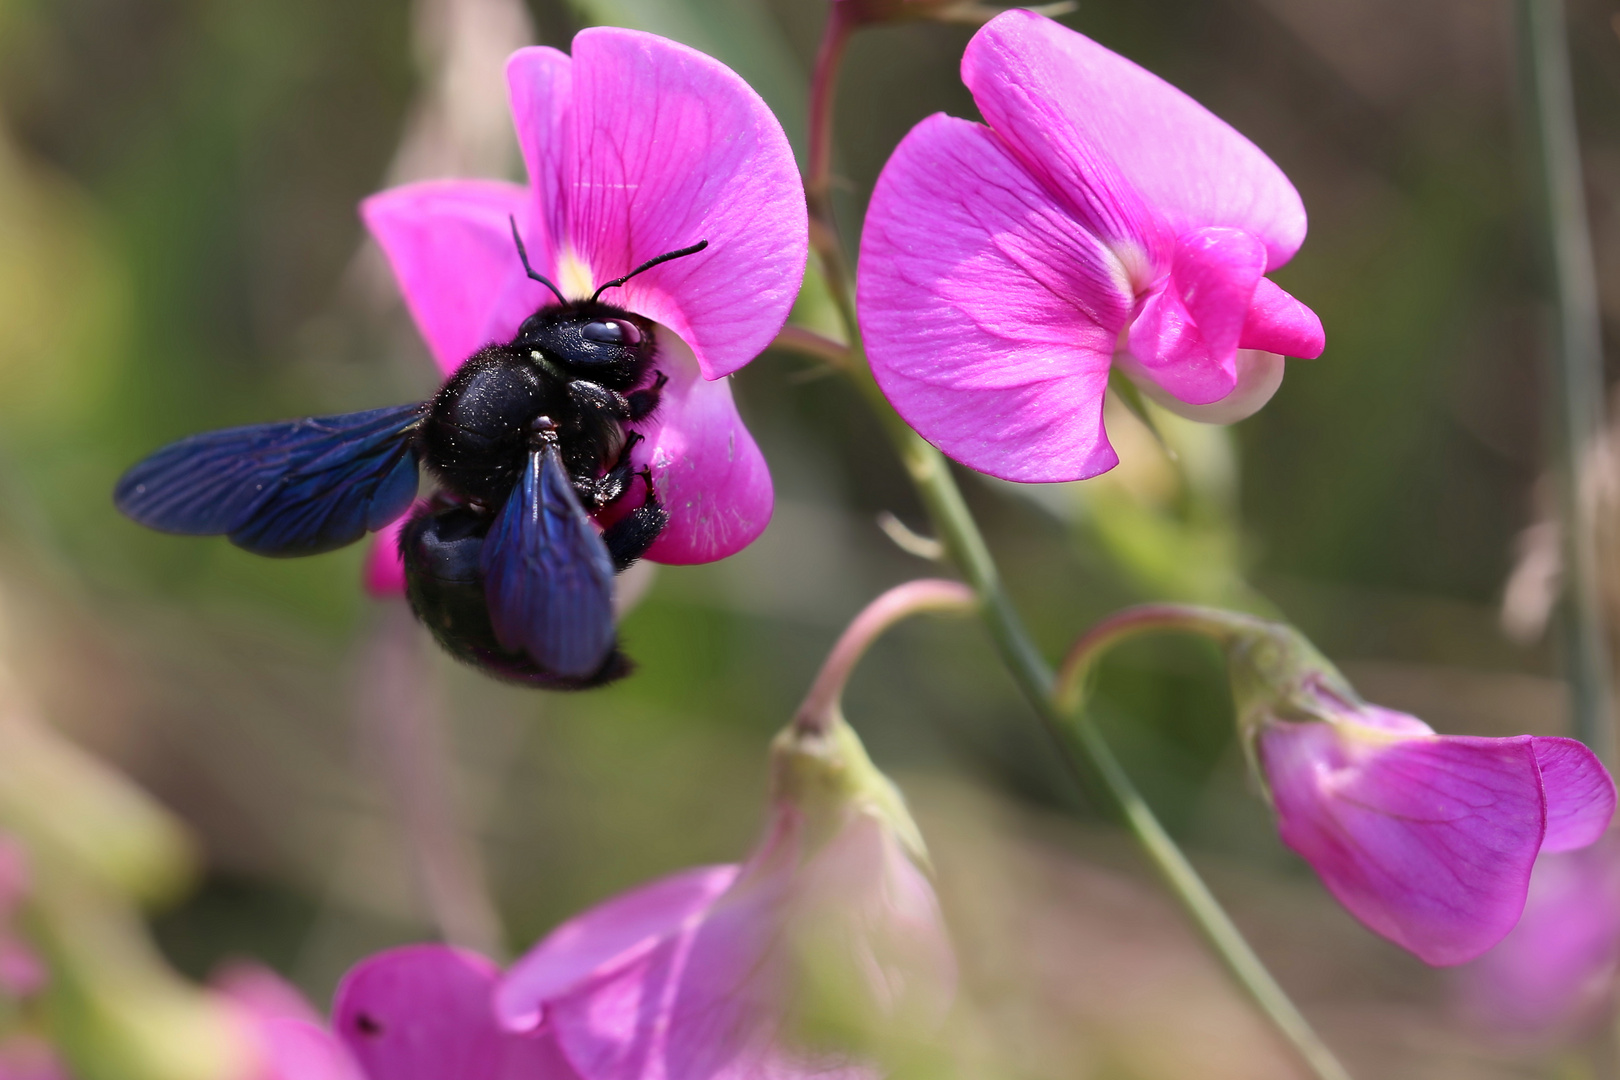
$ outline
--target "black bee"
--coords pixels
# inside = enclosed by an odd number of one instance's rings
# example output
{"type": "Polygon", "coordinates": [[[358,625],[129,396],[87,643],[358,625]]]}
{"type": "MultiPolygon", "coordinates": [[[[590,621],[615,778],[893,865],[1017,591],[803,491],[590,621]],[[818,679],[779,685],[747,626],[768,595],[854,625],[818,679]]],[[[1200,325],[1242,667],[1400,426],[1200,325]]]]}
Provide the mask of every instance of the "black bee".
{"type": "Polygon", "coordinates": [[[601,685],[629,673],[629,662],[618,649],[612,610],[613,576],[644,555],[668,522],[647,470],[634,471],[630,451],[642,437],[625,427],[655,413],[667,377],[656,369],[655,329],[647,319],[599,300],[602,293],[663,262],[701,252],[708,242],[660,255],[597,290],[588,301],[571,301],[530,266],[514,221],[513,238],[526,273],[555,293],[559,304],[536,310],[508,343],[487,345],[464,362],[429,402],[212,432],[179,440],[130,468],[115,487],[114,502],[127,517],[157,530],[188,535],[224,535],[240,548],[267,556],[298,556],[333,551],[391,523],[407,511],[417,492],[419,463],[425,463],[440,489],[400,532],[408,599],[416,614],[449,653],[498,677],[551,689],[578,689],[601,685]],[[645,492],[639,504],[599,532],[590,516],[623,500],[639,475],[645,492]]]}

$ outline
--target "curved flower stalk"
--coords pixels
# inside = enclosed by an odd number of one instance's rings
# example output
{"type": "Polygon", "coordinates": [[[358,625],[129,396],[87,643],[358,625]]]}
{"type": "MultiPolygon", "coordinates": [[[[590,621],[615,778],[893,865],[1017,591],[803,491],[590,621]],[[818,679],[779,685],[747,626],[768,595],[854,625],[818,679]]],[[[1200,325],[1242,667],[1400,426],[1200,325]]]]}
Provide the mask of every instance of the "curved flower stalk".
{"type": "Polygon", "coordinates": [[[1520,919],[1537,855],[1586,847],[1601,837],[1615,811],[1616,791],[1607,771],[1589,749],[1574,739],[1522,735],[1510,738],[1440,735],[1416,717],[1362,702],[1339,673],[1293,627],[1223,611],[1166,605],[1129,609],[1105,620],[1075,644],[1060,679],[1066,701],[1077,703],[1084,675],[1104,649],[1125,637],[1156,630],[1177,630],[1210,636],[1226,648],[1243,743],[1274,812],[1282,840],[1310,864],[1331,893],[1364,925],[1434,965],[1454,965],[1478,956],[1503,939],[1520,919]]]}
{"type": "Polygon", "coordinates": [[[1540,856],[1532,874],[1528,898],[1520,921],[1501,943],[1456,972],[1455,993],[1460,1010],[1482,1029],[1499,1038],[1526,1040],[1547,1039],[1591,1027],[1613,1013],[1617,975],[1620,971],[1620,835],[1610,832],[1590,848],[1540,856]]]}
{"type": "Polygon", "coordinates": [[[1102,406],[1111,371],[1118,368],[1155,400],[1191,418],[1224,423],[1249,415],[1267,401],[1282,380],[1282,355],[1317,357],[1325,340],[1317,317],[1264,276],[1290,260],[1306,236],[1305,210],[1288,179],[1257,147],[1177,89],[1087,38],[1029,11],[1010,11],[992,20],[969,42],[961,73],[989,127],[937,113],[914,128],[891,157],[874,190],[861,242],[857,298],[860,323],[875,378],[897,412],[921,435],[966,466],[1009,480],[1049,482],[1084,479],[1118,463],[1102,425],[1102,406]]]}
{"type": "MultiPolygon", "coordinates": [[[[631,454],[636,468],[648,468],[670,520],[647,557],[665,563],[703,562],[724,557],[751,543],[769,521],[773,492],[764,460],[737,413],[726,378],[764,349],[784,323],[800,285],[807,256],[807,222],[802,189],[787,138],[763,101],[727,67],[695,50],[646,33],[596,27],[576,35],[571,57],[552,48],[527,48],[514,53],[506,67],[513,118],[529,176],[528,187],[490,180],[439,180],[406,185],[370,197],[361,214],[391,263],[408,307],[438,364],[447,375],[485,343],[511,340],[524,318],[557,300],[545,285],[528,278],[513,241],[514,226],[524,241],[531,266],[571,300],[581,300],[657,256],[707,240],[702,256],[663,263],[610,290],[602,299],[658,323],[658,369],[669,377],[656,414],[634,426],[644,438],[631,454]]],[[[367,580],[388,584],[374,563],[367,580]]]]}

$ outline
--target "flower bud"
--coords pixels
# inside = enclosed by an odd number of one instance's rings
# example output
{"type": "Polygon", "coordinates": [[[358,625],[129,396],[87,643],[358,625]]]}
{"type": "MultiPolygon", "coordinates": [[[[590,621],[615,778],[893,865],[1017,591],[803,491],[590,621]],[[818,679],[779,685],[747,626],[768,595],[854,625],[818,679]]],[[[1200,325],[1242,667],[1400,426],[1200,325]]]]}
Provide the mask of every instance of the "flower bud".
{"type": "Polygon", "coordinates": [[[635,1058],[642,1074],[689,1080],[718,1076],[872,1075],[847,1052],[852,1041],[890,1039],[898,1029],[938,1023],[954,991],[955,966],[933,890],[919,867],[922,842],[898,792],[869,760],[851,728],[838,720],[823,726],[791,725],[773,744],[773,806],[764,837],[745,864],[687,870],[608,901],[558,928],[515,965],[495,993],[496,1010],[510,1031],[548,1032],[583,1080],[622,1076],[624,1064],[635,1058]],[[838,1050],[809,1045],[835,1033],[838,1050]]]}

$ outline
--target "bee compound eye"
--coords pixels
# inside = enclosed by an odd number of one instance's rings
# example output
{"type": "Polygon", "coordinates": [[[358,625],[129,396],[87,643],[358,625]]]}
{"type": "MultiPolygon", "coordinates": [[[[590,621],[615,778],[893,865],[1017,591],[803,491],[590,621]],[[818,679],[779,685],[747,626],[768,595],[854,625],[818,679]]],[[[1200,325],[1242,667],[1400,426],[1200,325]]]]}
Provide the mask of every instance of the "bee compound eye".
{"type": "Polygon", "coordinates": [[[608,319],[589,322],[581,329],[581,336],[586,340],[595,343],[617,345],[638,345],[641,341],[641,334],[633,324],[621,319],[608,319]]]}

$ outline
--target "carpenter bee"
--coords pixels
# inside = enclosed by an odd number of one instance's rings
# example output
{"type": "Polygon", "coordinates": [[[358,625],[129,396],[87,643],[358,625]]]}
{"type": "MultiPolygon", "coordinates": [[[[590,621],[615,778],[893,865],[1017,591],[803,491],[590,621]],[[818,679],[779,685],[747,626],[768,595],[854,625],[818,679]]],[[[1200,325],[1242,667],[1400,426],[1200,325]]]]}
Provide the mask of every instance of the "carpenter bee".
{"type": "Polygon", "coordinates": [[[465,361],[428,402],[191,435],[160,450],[130,469],[115,486],[114,503],[130,519],[163,532],[224,536],[242,549],[269,556],[304,556],[343,547],[405,515],[417,493],[419,464],[425,464],[440,488],[406,523],[399,538],[411,608],[452,656],[501,678],[556,690],[599,686],[627,674],[631,664],[618,648],[612,610],[613,577],[646,553],[668,522],[648,470],[634,471],[630,453],[642,436],[625,427],[654,414],[667,377],[656,369],[655,329],[649,320],[600,300],[602,293],[663,262],[697,254],[707,241],[661,255],[597,289],[588,301],[568,301],[554,284],[533,270],[513,220],[512,236],[527,276],[549,288],[559,303],[534,311],[510,342],[487,345],[465,361]],[[639,503],[601,531],[590,516],[623,502],[639,477],[644,493],[639,503]]]}

